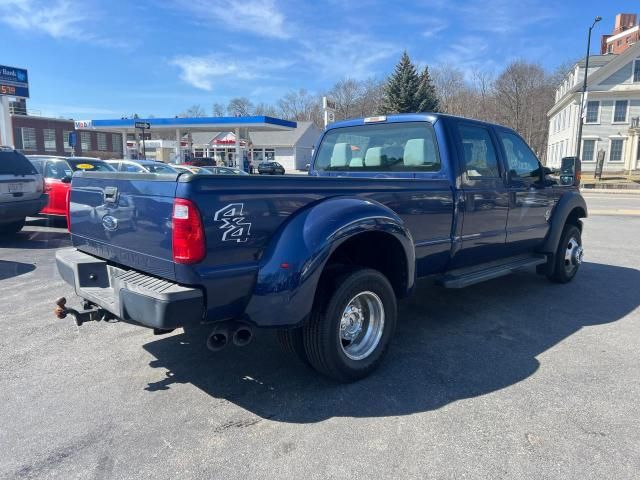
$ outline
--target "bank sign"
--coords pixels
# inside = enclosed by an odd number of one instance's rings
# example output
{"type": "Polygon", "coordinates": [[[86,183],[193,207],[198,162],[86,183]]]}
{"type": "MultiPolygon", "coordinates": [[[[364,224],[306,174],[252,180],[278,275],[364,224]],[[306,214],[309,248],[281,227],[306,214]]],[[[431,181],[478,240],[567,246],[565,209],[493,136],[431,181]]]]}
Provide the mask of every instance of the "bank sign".
{"type": "Polygon", "coordinates": [[[26,69],[22,69],[18,68],[0,65],[0,95],[23,97],[28,98],[29,96],[28,74],[26,69]]]}

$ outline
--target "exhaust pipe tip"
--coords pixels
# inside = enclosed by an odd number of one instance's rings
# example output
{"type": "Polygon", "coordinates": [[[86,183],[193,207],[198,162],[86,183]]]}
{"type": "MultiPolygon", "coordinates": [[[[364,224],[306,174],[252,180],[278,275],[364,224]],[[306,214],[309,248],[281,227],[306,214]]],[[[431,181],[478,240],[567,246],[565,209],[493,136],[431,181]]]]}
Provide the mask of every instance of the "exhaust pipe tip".
{"type": "Polygon", "coordinates": [[[242,347],[246,346],[252,341],[253,335],[252,330],[247,327],[240,327],[236,329],[233,335],[233,342],[235,346],[242,347]]]}
{"type": "Polygon", "coordinates": [[[228,343],[229,339],[228,333],[224,330],[214,330],[207,339],[206,345],[209,350],[216,352],[220,351],[226,347],[228,343]]]}

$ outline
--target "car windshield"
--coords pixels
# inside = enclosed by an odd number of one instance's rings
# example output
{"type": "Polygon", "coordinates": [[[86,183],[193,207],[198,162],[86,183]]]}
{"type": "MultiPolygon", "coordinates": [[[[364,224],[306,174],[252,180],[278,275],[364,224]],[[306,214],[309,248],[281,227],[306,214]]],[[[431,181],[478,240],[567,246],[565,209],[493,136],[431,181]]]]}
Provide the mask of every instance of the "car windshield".
{"type": "Polygon", "coordinates": [[[401,122],[403,123],[373,124],[349,127],[336,128],[327,132],[320,145],[314,168],[319,171],[440,171],[440,160],[437,148],[433,126],[426,122],[401,122]]]}
{"type": "Polygon", "coordinates": [[[144,167],[148,170],[153,173],[176,173],[176,170],[168,165],[160,163],[155,163],[151,164],[143,164],[143,168],[144,167]]]}
{"type": "Polygon", "coordinates": [[[222,167],[218,167],[220,168],[217,168],[215,173],[219,174],[228,175],[242,175],[247,173],[243,171],[236,169],[222,167]]]}
{"type": "Polygon", "coordinates": [[[103,161],[90,159],[75,159],[73,160],[68,160],[69,165],[71,166],[74,171],[82,170],[83,171],[97,171],[99,172],[116,171],[114,167],[103,161]]]}

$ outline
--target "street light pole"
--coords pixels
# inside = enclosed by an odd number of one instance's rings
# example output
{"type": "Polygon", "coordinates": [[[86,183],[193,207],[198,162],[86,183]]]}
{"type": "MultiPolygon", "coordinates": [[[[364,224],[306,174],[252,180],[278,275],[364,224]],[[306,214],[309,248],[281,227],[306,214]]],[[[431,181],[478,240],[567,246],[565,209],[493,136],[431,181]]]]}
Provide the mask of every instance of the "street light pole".
{"type": "Polygon", "coordinates": [[[585,107],[585,98],[587,90],[587,80],[589,63],[591,34],[595,24],[602,20],[602,17],[596,16],[591,26],[589,27],[588,34],[587,50],[585,64],[585,68],[580,108],[580,112],[578,120],[578,128],[576,153],[576,157],[580,159],[581,155],[581,150],[583,123],[583,111],[585,107]]]}

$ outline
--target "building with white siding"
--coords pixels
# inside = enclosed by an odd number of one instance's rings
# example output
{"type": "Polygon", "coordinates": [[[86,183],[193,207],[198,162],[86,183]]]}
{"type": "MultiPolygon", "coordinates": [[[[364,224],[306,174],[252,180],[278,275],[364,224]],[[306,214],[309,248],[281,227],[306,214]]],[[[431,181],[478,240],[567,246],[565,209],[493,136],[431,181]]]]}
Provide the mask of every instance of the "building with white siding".
{"type": "Polygon", "coordinates": [[[254,165],[264,160],[275,160],[284,166],[285,170],[304,170],[306,165],[310,163],[314,147],[322,132],[312,121],[297,121],[297,128],[288,131],[268,132],[253,131],[249,133],[250,146],[254,165]]]}
{"type": "MultiPolygon", "coordinates": [[[[591,171],[595,169],[598,152],[603,151],[605,156],[604,172],[620,172],[640,169],[640,145],[638,139],[640,132],[640,43],[636,43],[618,55],[607,55],[591,56],[589,60],[588,87],[583,116],[582,153],[583,171],[591,171]]],[[[577,151],[577,134],[585,66],[585,60],[576,63],[556,91],[556,103],[548,113],[549,121],[549,139],[547,157],[547,166],[559,168],[562,157],[575,155],[577,151]]]]}

